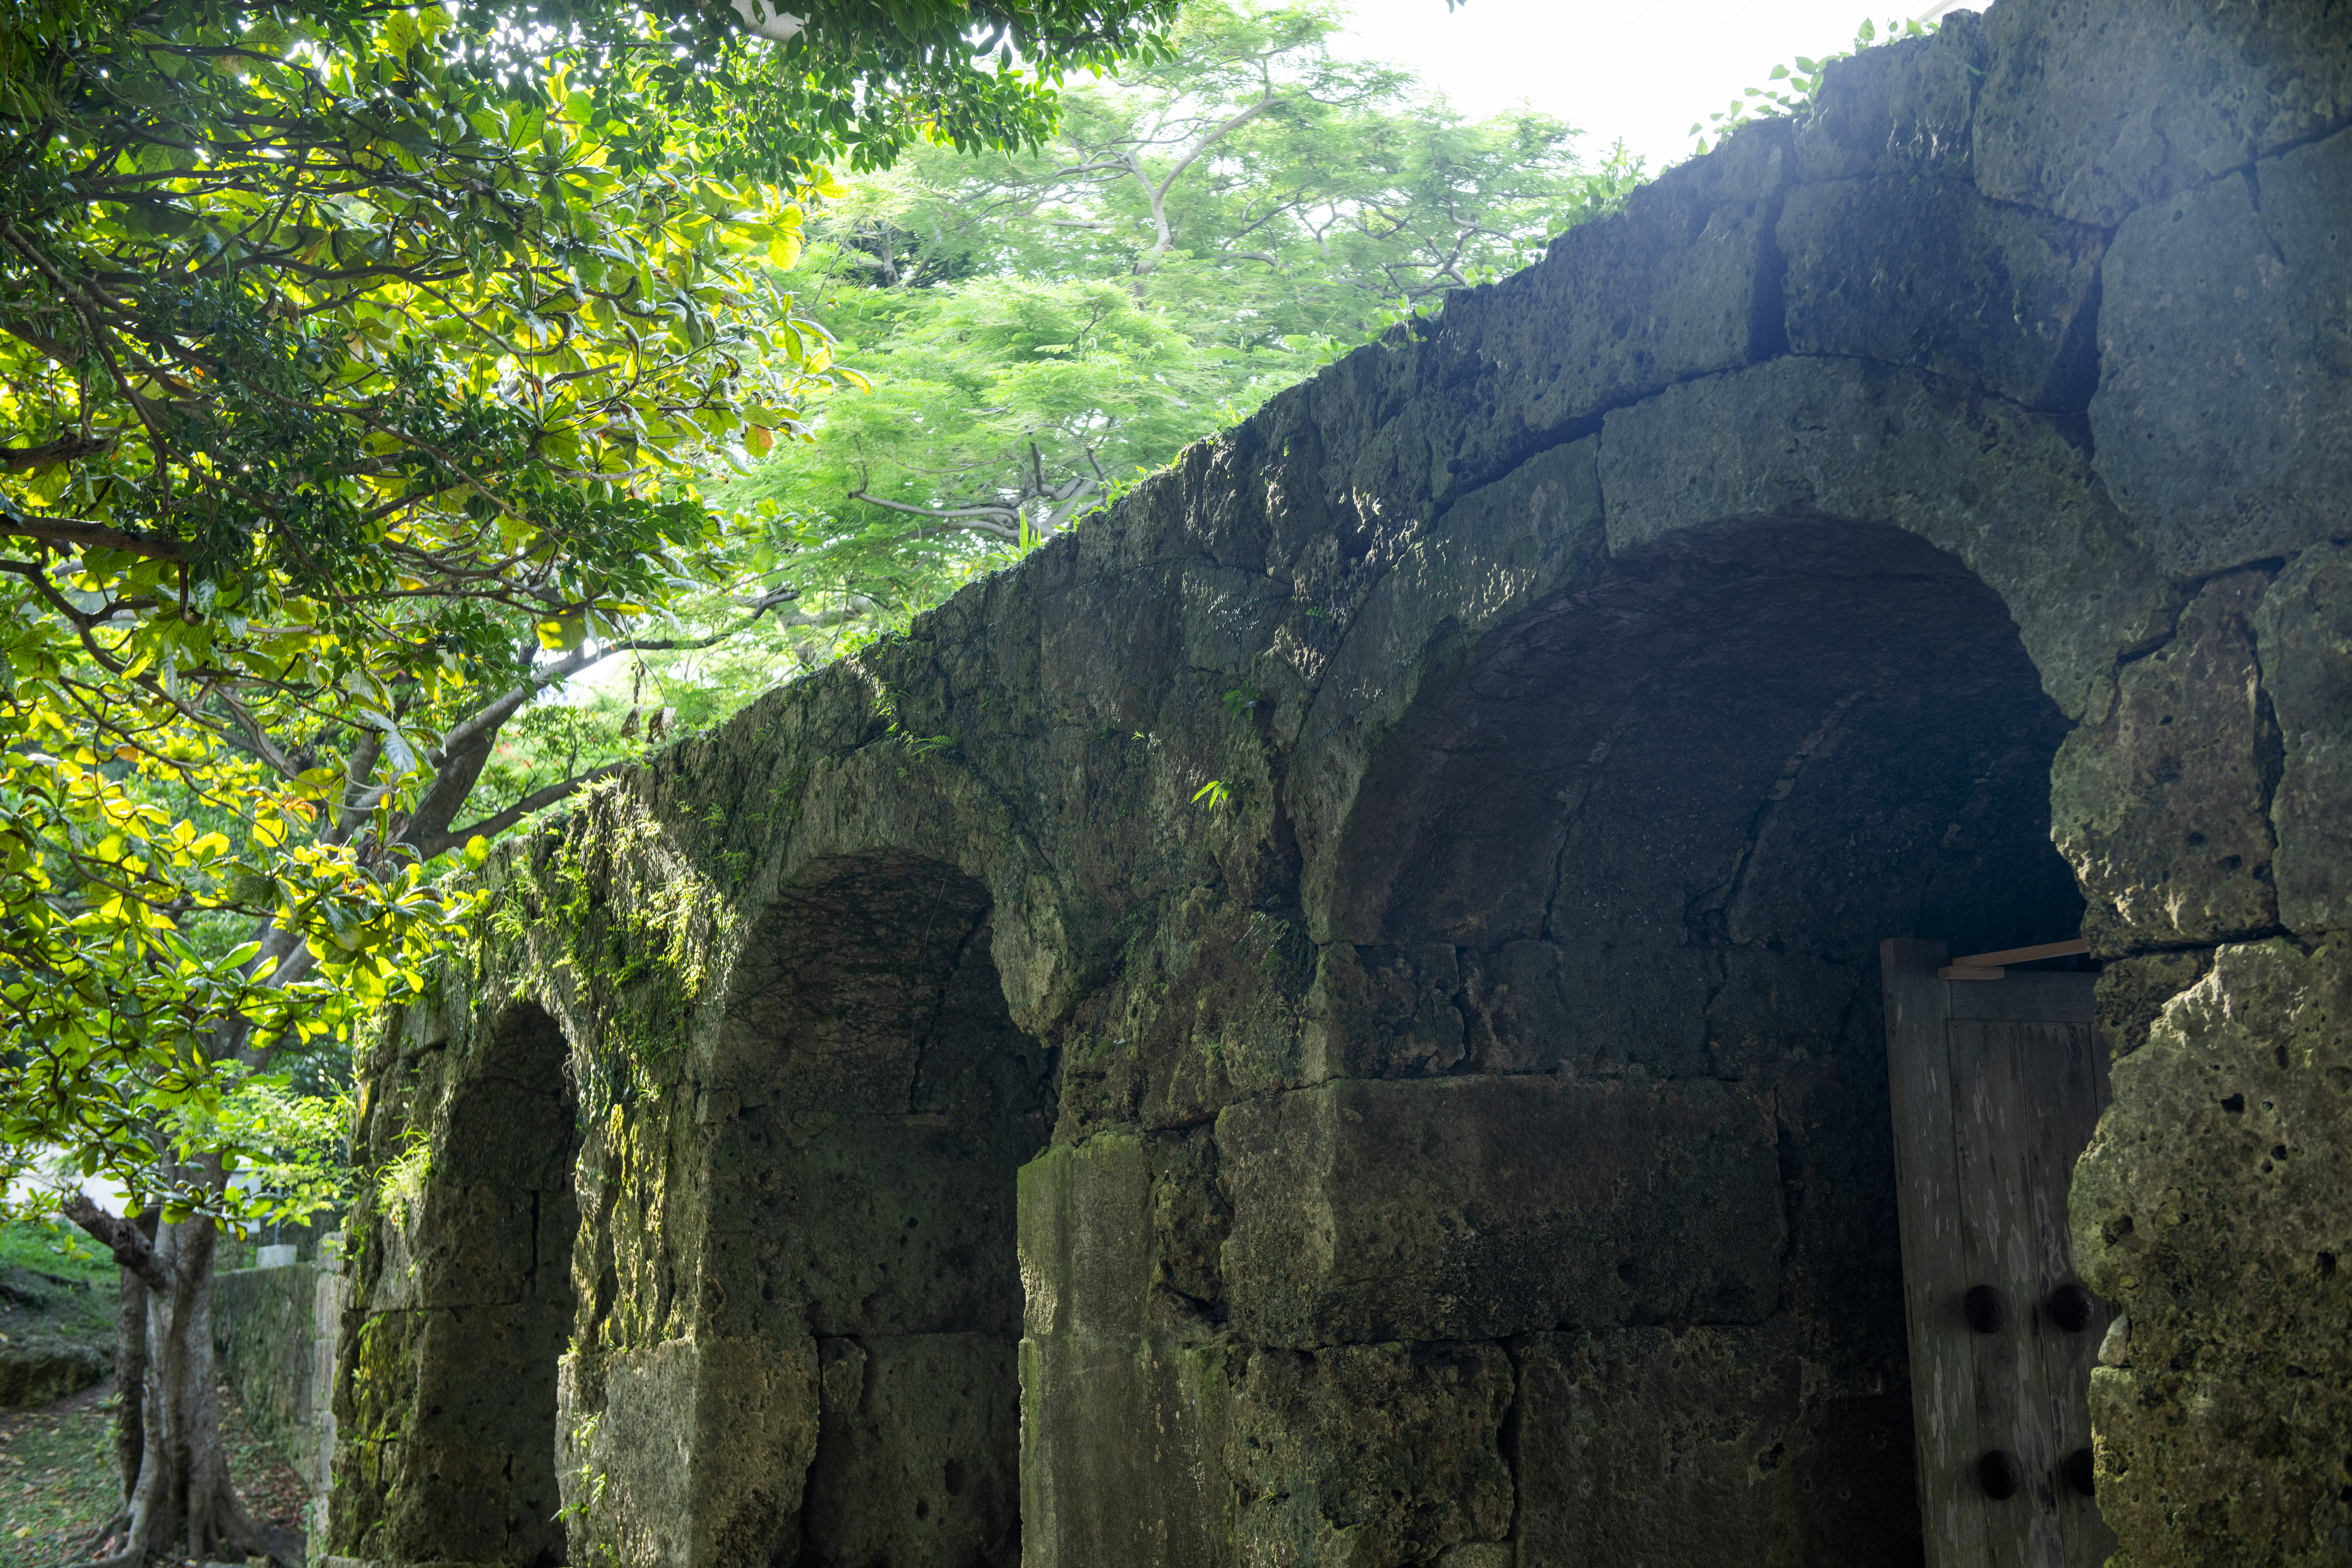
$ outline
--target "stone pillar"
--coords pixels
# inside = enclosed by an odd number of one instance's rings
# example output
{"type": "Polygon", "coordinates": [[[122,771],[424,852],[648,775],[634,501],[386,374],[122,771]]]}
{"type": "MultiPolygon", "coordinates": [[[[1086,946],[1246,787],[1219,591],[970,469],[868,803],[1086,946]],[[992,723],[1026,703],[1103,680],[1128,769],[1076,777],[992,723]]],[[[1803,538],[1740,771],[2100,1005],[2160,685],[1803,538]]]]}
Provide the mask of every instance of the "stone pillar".
{"type": "Polygon", "coordinates": [[[1021,1352],[1023,1568],[1110,1568],[1128,1563],[1206,1568],[1229,1563],[1234,1499],[1223,1469],[1230,1400],[1230,1343],[1209,1326],[1155,1311],[1155,1285],[1181,1268],[1155,1231],[1152,1149],[1143,1135],[1125,1129],[1100,1132],[1076,1146],[1055,1146],[1019,1172],[1019,1256],[1026,1305],[1021,1352]]]}
{"type": "Polygon", "coordinates": [[[310,1529],[324,1531],[330,1500],[336,1441],[334,1402],[337,1350],[342,1316],[350,1302],[350,1282],[342,1269],[341,1231],[321,1239],[319,1269],[313,1283],[311,1354],[308,1405],[310,1439],[305,1452],[297,1458],[298,1467],[313,1495],[310,1529]]]}
{"type": "Polygon", "coordinates": [[[2064,201],[2111,197],[2116,233],[2102,271],[2100,387],[2088,410],[2100,477],[2189,601],[2169,640],[2118,671],[2116,700],[2071,742],[2055,783],[2061,841],[2096,902],[2088,930],[2104,959],[2100,1020],[2114,1055],[2114,1103],[2076,1174],[2070,1218],[2086,1281],[2120,1309],[2091,1389],[2100,1506],[2119,1538],[2118,1568],[2195,1563],[2282,1565],[2339,1560],[2352,1536],[2352,1293],[2341,1262],[2352,1248],[2352,131],[2313,136],[2341,119],[2348,67],[2341,16],[2319,9],[2147,11],[2042,3],[2010,19],[2036,81],[2095,53],[2120,67],[2060,100],[2069,115],[2091,115],[2131,80],[2160,84],[2167,162],[2106,157],[2056,128],[2020,121],[2001,169],[2033,172],[2064,201]],[[2165,61],[2195,60],[2195,78],[2178,85],[2165,61]]]}

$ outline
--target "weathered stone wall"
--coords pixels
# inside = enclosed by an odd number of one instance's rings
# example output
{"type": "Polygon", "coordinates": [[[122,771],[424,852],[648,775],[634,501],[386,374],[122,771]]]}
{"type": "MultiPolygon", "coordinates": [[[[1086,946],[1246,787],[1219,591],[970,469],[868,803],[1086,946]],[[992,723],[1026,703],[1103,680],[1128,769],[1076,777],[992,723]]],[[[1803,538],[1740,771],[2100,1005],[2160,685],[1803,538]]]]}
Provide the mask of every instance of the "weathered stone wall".
{"type": "MultiPolygon", "coordinates": [[[[329,1263],[226,1271],[216,1277],[213,1322],[222,1377],[237,1390],[255,1426],[280,1450],[321,1505],[329,1502],[338,1446],[333,1407],[338,1343],[350,1289],[329,1242],[329,1263]]],[[[323,1506],[314,1517],[326,1518],[323,1506]]]]}
{"type": "Polygon", "coordinates": [[[239,1394],[250,1423],[282,1453],[314,1490],[324,1491],[332,1437],[327,1408],[333,1365],[331,1340],[320,1343],[320,1297],[337,1277],[316,1265],[299,1262],[287,1267],[226,1270],[215,1277],[213,1318],[215,1346],[221,1375],[239,1394]]]}
{"type": "Polygon", "coordinates": [[[854,659],[772,695],[494,860],[483,941],[434,1016],[402,1019],[369,1062],[363,1150],[386,1180],[355,1209],[334,1551],[390,1561],[1110,1565],[1896,1564],[1920,1556],[1875,943],[1907,935],[1987,947],[2084,933],[2092,939],[2117,1095],[2075,1187],[2077,1256],[2125,1319],[2094,1390],[2103,1504],[2127,1564],[2335,1562],[2352,1538],[2345,1251],[2347,758],[2352,700],[2352,20],[2335,7],[2011,0],[1833,69],[1809,120],[1748,128],[1512,277],[1286,393],[1099,518],[854,659]],[[548,1433],[569,1543],[505,1511],[548,1433]],[[545,1020],[530,1072],[500,1054],[520,1012],[545,1020]]]}

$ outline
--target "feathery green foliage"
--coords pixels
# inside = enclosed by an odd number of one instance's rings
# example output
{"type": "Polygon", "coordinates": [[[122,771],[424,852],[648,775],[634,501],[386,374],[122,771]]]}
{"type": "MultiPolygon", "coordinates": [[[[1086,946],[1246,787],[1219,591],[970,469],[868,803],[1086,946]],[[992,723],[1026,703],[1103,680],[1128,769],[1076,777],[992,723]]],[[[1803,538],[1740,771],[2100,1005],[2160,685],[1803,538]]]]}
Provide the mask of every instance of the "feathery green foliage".
{"type": "MultiPolygon", "coordinates": [[[[1442,308],[1444,295],[1530,263],[1554,234],[1617,205],[1641,175],[1621,151],[1591,163],[1578,156],[1572,127],[1530,110],[1471,122],[1417,89],[1409,71],[1332,55],[1340,13],[1331,5],[1195,0],[1174,35],[1174,54],[1068,91],[1063,125],[1042,147],[969,156],[925,146],[811,213],[808,246],[782,284],[831,327],[872,392],[829,394],[816,408],[813,442],[747,447],[752,471],[717,494],[769,516],[753,566],[801,589],[803,613],[760,634],[777,657],[770,674],[870,637],[1099,508],[1192,442],[1245,416],[1267,397],[1410,315],[1442,308]]],[[[686,676],[655,660],[666,693],[708,690],[708,665],[686,676]]]]}
{"type": "Polygon", "coordinates": [[[16,1],[0,37],[0,1166],[57,1144],[176,1214],[237,1203],[225,1175],[241,1145],[218,1096],[280,1049],[312,1050],[347,1031],[356,1013],[411,988],[466,905],[426,873],[587,782],[594,768],[533,780],[520,797],[478,789],[505,726],[579,670],[626,649],[677,644],[677,605],[728,604],[694,641],[719,638],[768,608],[742,605],[740,520],[705,503],[697,482],[728,444],[806,433],[805,398],[848,377],[786,283],[809,199],[840,192],[824,161],[878,167],[908,145],[1017,148],[1051,132],[1057,75],[1149,47],[1172,0],[969,6],[948,0],[814,0],[783,40],[751,37],[729,5],[398,5],[368,0],[16,1]]]}

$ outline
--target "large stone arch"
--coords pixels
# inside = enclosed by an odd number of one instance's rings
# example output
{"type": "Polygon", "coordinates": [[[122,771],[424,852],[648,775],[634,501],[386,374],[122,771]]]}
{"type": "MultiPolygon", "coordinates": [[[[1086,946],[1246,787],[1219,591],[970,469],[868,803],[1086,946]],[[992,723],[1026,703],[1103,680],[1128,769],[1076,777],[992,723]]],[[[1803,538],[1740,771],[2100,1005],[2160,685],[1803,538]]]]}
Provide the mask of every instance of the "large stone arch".
{"type": "Polygon", "coordinates": [[[1328,920],[1334,936],[1360,945],[1567,939],[1604,949],[1622,932],[1671,928],[1674,945],[1711,936],[1863,963],[1885,931],[1948,930],[1961,944],[2080,919],[2071,875],[2049,841],[2047,774],[2069,724],[2045,695],[2001,601],[1954,558],[1895,528],[1801,519],[1690,534],[1614,559],[1490,632],[1444,678],[1423,687],[1375,753],[1343,833],[1328,920]],[[1811,794],[1818,821],[1794,821],[1795,802],[1811,794]],[[2011,870],[2030,873],[2033,886],[2002,885],[2011,870]]]}
{"type": "Polygon", "coordinates": [[[1503,1340],[1517,1371],[1516,1401],[1501,1429],[1522,1560],[1729,1562],[1768,1539],[1776,1561],[1887,1563],[1916,1559],[1905,1323],[1876,953],[1881,938],[1930,934],[1977,949],[2073,936],[2083,902],[2049,838],[2049,768],[2070,726],[2047,695],[2002,601],[1958,559],[1899,528],[1805,517],[1696,530],[1586,564],[1568,585],[1454,648],[1373,747],[1340,839],[1305,1061],[1328,1085],[1227,1113],[1217,1132],[1234,1215],[1235,1319],[1281,1343],[1503,1340]]]}
{"type": "Polygon", "coordinates": [[[1450,505],[1363,598],[1302,716],[1299,753],[1286,784],[1306,855],[1305,905],[1318,927],[1367,760],[1427,681],[1452,668],[1471,643],[1538,600],[1580,584],[1599,569],[1660,551],[1705,550],[1707,537],[1773,523],[1797,549],[1837,550],[1807,536],[1865,524],[1907,532],[1952,559],[1990,590],[2013,622],[2042,689],[2070,719],[2112,705],[2115,665],[2163,640],[2179,611],[2179,594],[2127,537],[2125,523],[2092,479],[2089,453],[2067,423],[1916,372],[1852,359],[1783,357],[1756,368],[1699,378],[1607,414],[1600,433],[1551,449],[1450,505]]]}

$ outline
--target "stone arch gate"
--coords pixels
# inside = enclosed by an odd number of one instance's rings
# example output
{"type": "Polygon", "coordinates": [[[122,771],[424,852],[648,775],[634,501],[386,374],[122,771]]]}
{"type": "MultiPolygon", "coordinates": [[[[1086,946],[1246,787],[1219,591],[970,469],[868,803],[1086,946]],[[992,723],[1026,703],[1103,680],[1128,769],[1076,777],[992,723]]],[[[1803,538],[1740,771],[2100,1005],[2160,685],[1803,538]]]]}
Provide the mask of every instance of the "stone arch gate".
{"type": "MultiPolygon", "coordinates": [[[[439,1149],[519,1000],[561,1025],[578,1110],[571,1332],[553,1375],[518,1372],[514,1397],[551,1401],[570,1559],[638,1564],[1865,1563],[1919,1560],[1875,949],[1888,936],[1980,950],[2080,931],[2091,941],[2116,1100],[2073,1186],[2076,1257],[2125,1323],[2093,1381],[2101,1507],[2127,1563],[2322,1563],[2352,1531],[2346,1146],[2352,495],[2352,58],[2338,13],[2012,1],[1834,70],[1811,119],[1750,128],[1554,245],[1543,262],[1293,390],[1014,571],[973,586],[899,639],[772,695],[494,862],[483,944],[435,1012],[398,1019],[369,1061],[363,1148],[388,1169],[414,1137],[439,1149]]],[[[449,1431],[430,1349],[365,1356],[404,1310],[386,1198],[360,1207],[331,1552],[364,1562],[547,1561],[465,1530],[502,1480],[449,1431]]]]}

